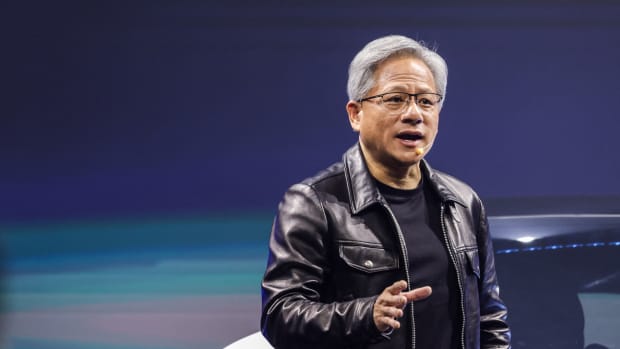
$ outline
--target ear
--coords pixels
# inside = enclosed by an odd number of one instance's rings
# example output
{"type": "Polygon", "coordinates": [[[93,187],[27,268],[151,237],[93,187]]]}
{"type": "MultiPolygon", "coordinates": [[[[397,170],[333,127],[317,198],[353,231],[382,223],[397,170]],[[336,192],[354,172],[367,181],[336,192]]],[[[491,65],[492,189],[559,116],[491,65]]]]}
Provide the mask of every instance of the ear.
{"type": "Polygon", "coordinates": [[[351,127],[355,132],[359,132],[360,128],[360,123],[362,115],[361,104],[361,103],[350,100],[346,105],[346,108],[348,115],[351,127]]]}

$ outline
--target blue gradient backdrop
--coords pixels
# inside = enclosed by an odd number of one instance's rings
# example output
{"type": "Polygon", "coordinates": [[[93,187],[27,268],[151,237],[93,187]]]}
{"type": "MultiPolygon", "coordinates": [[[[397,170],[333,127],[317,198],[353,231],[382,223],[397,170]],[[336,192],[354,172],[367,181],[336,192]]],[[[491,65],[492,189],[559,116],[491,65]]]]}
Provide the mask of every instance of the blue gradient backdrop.
{"type": "Polygon", "coordinates": [[[259,283],[264,266],[270,224],[279,199],[288,186],[338,160],[356,138],[349,128],[344,107],[347,64],[367,40],[397,32],[428,42],[446,58],[450,69],[447,98],[442,114],[439,139],[428,158],[432,165],[468,181],[485,198],[532,196],[620,195],[618,96],[620,92],[620,5],[607,1],[568,1],[434,2],[429,5],[402,1],[295,2],[205,1],[10,1],[0,6],[2,42],[0,141],[0,232],[3,262],[2,348],[36,349],[219,348],[258,329],[259,283]]]}

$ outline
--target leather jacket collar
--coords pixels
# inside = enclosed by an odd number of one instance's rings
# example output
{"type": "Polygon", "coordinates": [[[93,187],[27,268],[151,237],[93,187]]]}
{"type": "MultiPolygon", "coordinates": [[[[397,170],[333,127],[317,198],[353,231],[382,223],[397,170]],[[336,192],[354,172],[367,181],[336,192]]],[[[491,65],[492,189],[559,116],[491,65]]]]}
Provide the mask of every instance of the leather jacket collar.
{"type": "MultiPolygon", "coordinates": [[[[385,202],[375,184],[372,176],[368,170],[359,143],[357,143],[346,152],[343,157],[344,170],[352,213],[357,214],[373,204],[385,202]]],[[[423,176],[438,194],[442,202],[446,202],[450,201],[458,203],[463,206],[467,207],[443,182],[435,173],[435,172],[424,159],[421,162],[421,168],[423,176]]]]}

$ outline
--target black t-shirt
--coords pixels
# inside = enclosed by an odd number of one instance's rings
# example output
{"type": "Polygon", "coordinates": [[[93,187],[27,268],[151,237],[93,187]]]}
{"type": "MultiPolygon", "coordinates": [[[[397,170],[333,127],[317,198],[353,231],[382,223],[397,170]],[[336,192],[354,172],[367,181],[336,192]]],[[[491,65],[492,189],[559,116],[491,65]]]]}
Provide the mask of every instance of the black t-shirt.
{"type": "Polygon", "coordinates": [[[405,240],[409,259],[409,270],[412,289],[424,286],[432,286],[432,294],[426,299],[414,302],[414,313],[416,337],[416,349],[455,349],[460,347],[460,322],[458,284],[455,271],[446,246],[446,242],[441,228],[440,217],[440,201],[435,192],[421,181],[419,186],[412,190],[395,189],[377,181],[380,192],[385,197],[399,224],[405,240]]]}

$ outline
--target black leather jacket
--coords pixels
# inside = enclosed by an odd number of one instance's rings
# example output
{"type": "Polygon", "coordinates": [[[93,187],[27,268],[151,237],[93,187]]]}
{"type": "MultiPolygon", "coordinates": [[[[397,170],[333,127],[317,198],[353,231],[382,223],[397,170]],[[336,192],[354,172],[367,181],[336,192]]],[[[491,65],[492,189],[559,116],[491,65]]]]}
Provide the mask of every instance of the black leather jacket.
{"type": "MultiPolygon", "coordinates": [[[[357,144],[345,153],[342,162],[333,165],[314,177],[292,186],[285,194],[273,224],[268,264],[262,284],[262,310],[261,325],[263,334],[275,348],[415,348],[414,306],[408,305],[405,312],[406,325],[387,336],[378,332],[373,320],[373,307],[376,297],[389,285],[400,279],[409,281],[408,258],[403,236],[392,212],[376,187],[357,144]]],[[[507,309],[500,298],[486,216],[480,200],[472,189],[457,179],[432,169],[423,161],[421,166],[426,183],[430,183],[441,199],[441,225],[448,245],[451,259],[457,271],[462,315],[461,341],[463,349],[486,348],[510,348],[510,332],[506,321],[507,309]]]]}

